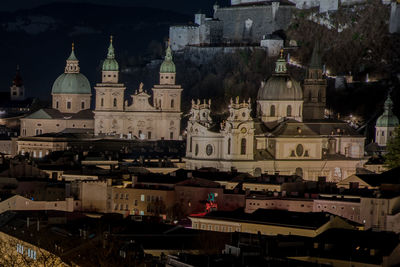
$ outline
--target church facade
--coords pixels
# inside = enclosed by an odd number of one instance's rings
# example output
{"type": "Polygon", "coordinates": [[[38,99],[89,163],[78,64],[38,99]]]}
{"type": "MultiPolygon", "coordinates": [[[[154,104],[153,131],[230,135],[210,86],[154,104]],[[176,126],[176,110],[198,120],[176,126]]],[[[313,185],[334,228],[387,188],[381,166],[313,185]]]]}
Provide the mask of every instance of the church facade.
{"type": "Polygon", "coordinates": [[[176,85],[176,68],[172,56],[172,51],[168,45],[165,59],[160,68],[160,85],[155,85],[152,89],[152,96],[143,89],[143,83],[131,96],[131,101],[125,100],[124,96],[126,88],[123,84],[119,83],[119,69],[117,61],[115,59],[114,49],[111,41],[108,51],[107,59],[104,61],[102,73],[102,82],[97,84],[95,88],[96,92],[96,103],[94,120],[95,120],[94,131],[95,135],[118,135],[130,139],[135,138],[154,140],[180,140],[181,102],[181,94],[183,89],[178,85],[176,85]],[[153,104],[149,103],[151,99],[153,104]]]}
{"type": "MultiPolygon", "coordinates": [[[[105,137],[110,136],[117,138],[132,139],[163,140],[181,140],[181,94],[183,89],[176,82],[176,67],[173,61],[171,48],[168,46],[165,59],[160,68],[160,84],[153,86],[151,95],[143,89],[143,83],[131,96],[131,101],[125,100],[124,96],[126,88],[119,80],[119,66],[116,60],[113,44],[111,39],[107,55],[102,68],[102,82],[95,85],[95,110],[91,109],[92,90],[89,80],[80,72],[79,61],[75,54],[74,45],[71,53],[66,62],[64,72],[55,81],[52,88],[52,108],[45,108],[28,115],[21,119],[20,134],[21,142],[17,143],[19,153],[30,153],[34,157],[43,157],[53,151],[65,149],[63,147],[50,144],[49,148],[44,147],[40,148],[34,147],[36,142],[45,134],[85,134],[93,136],[105,137]]],[[[57,138],[54,138],[54,144],[58,142],[57,138]]]]}
{"type": "Polygon", "coordinates": [[[216,125],[210,117],[211,109],[211,103],[192,102],[191,116],[187,128],[186,168],[191,169],[206,167],[211,167],[226,171],[234,169],[243,172],[247,172],[257,176],[263,173],[273,174],[277,173],[289,175],[296,174],[308,180],[318,180],[320,176],[326,177],[327,181],[339,181],[355,173],[357,167],[362,167],[365,161],[364,156],[364,147],[365,137],[360,135],[345,122],[324,119],[324,110],[326,98],[326,82],[322,74],[322,65],[318,66],[319,56],[315,48],[303,89],[298,81],[294,80],[288,73],[282,51],[281,56],[276,63],[275,73],[267,81],[262,83],[257,96],[257,115],[254,119],[251,115],[252,106],[250,100],[231,100],[228,107],[229,115],[220,125],[216,125]]]}

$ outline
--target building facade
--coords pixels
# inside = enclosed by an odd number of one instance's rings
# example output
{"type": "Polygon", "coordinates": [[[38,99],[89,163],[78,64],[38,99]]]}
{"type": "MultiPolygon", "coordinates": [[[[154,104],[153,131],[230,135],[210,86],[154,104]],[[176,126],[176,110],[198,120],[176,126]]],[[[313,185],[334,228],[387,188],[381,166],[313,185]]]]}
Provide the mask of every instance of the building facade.
{"type": "Polygon", "coordinates": [[[104,61],[102,75],[102,83],[97,84],[95,88],[96,92],[96,103],[94,121],[95,119],[95,135],[118,135],[129,139],[134,138],[156,140],[164,139],[167,140],[180,140],[181,94],[183,89],[178,85],[176,85],[176,68],[172,58],[172,51],[168,45],[165,59],[160,68],[160,84],[153,87],[153,97],[143,89],[143,83],[131,96],[131,104],[124,99],[124,95],[126,87],[119,82],[119,67],[115,57],[113,45],[111,41],[108,51],[107,59],[104,61]],[[151,99],[154,104],[149,104],[151,99]]]}
{"type": "MultiPolygon", "coordinates": [[[[345,122],[329,120],[315,120],[322,116],[322,111],[325,104],[325,91],[326,83],[318,79],[314,79],[308,90],[313,94],[321,91],[321,97],[312,98],[312,102],[307,107],[308,112],[304,113],[304,103],[303,90],[298,82],[288,75],[284,58],[282,53],[276,64],[275,74],[261,85],[257,98],[257,117],[253,118],[251,114],[251,100],[240,102],[238,98],[228,106],[229,115],[224,122],[219,125],[214,124],[210,116],[211,110],[211,103],[193,102],[187,132],[186,169],[193,169],[207,167],[211,167],[226,171],[233,169],[258,176],[263,173],[273,174],[278,173],[285,175],[297,174],[307,180],[317,180],[321,176],[327,177],[327,181],[339,181],[355,173],[357,167],[361,167],[364,163],[364,146],[365,138],[360,135],[345,122]]],[[[312,70],[308,73],[321,73],[321,71],[312,70]]]]}

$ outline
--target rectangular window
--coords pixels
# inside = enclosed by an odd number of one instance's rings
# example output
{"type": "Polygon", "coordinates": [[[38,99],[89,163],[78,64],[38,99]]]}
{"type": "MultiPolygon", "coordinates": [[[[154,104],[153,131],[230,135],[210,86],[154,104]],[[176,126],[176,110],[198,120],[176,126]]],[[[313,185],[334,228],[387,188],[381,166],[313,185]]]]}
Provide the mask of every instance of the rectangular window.
{"type": "Polygon", "coordinates": [[[118,199],[118,193],[115,194],[115,199],[118,199]]]}
{"type": "Polygon", "coordinates": [[[148,132],[148,139],[151,139],[151,132],[148,132]]]}
{"type": "Polygon", "coordinates": [[[170,139],[172,140],[174,137],[174,133],[172,132],[170,132],[170,139]]]}
{"type": "Polygon", "coordinates": [[[85,102],[81,102],[81,109],[85,109],[85,102]]]}
{"type": "Polygon", "coordinates": [[[67,109],[71,109],[71,102],[69,100],[67,103],[67,109]]]}
{"type": "Polygon", "coordinates": [[[147,202],[150,202],[150,196],[148,194],[147,198],[147,202]]]}
{"type": "Polygon", "coordinates": [[[141,201],[144,202],[145,200],[145,195],[143,193],[141,196],[141,201]]]}
{"type": "Polygon", "coordinates": [[[135,200],[134,205],[137,206],[138,204],[138,200],[135,200]]]}
{"type": "Polygon", "coordinates": [[[128,200],[129,198],[129,194],[127,192],[125,195],[125,199],[128,200]]]}
{"type": "Polygon", "coordinates": [[[60,102],[56,101],[56,106],[57,110],[59,107],[59,103],[60,102]]]}

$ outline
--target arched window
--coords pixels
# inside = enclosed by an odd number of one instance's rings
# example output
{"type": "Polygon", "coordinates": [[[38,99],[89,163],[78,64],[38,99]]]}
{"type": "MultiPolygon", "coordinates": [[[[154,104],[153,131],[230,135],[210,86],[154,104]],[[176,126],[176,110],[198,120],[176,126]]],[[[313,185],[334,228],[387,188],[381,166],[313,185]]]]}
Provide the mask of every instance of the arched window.
{"type": "Polygon", "coordinates": [[[275,105],[272,105],[270,108],[270,116],[273,117],[275,116],[275,105]]]}
{"type": "Polygon", "coordinates": [[[190,152],[192,152],[192,137],[190,137],[189,151],[190,152]]]}
{"type": "Polygon", "coordinates": [[[172,99],[171,102],[170,107],[173,108],[174,108],[174,99],[172,99]]]}
{"type": "Polygon", "coordinates": [[[287,108],[287,117],[291,117],[292,115],[292,109],[291,105],[288,105],[287,108]]]}
{"type": "Polygon", "coordinates": [[[161,99],[159,99],[158,101],[158,105],[161,109],[161,99]]]}
{"type": "Polygon", "coordinates": [[[247,140],[244,138],[242,138],[241,141],[241,155],[245,155],[246,153],[246,144],[247,140]]]}
{"type": "Polygon", "coordinates": [[[227,154],[230,155],[231,151],[231,138],[229,138],[228,141],[228,149],[227,154]]]}
{"type": "Polygon", "coordinates": [[[113,101],[113,106],[116,107],[117,107],[117,100],[115,97],[113,101]]]}
{"type": "Polygon", "coordinates": [[[85,102],[82,101],[81,104],[81,108],[82,110],[85,109],[85,102]]]}
{"type": "Polygon", "coordinates": [[[101,107],[105,106],[104,105],[104,98],[101,98],[101,107]]]}
{"type": "Polygon", "coordinates": [[[59,107],[59,103],[60,102],[56,101],[56,106],[57,110],[59,107]]]}

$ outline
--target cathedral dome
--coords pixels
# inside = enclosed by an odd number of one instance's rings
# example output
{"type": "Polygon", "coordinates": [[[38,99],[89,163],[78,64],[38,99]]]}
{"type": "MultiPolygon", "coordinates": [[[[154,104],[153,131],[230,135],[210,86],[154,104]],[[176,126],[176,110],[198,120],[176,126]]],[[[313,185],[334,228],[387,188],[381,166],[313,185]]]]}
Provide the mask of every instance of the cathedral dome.
{"type": "Polygon", "coordinates": [[[397,127],[399,124],[399,119],[394,115],[392,111],[393,103],[389,95],[386,101],[385,100],[384,109],[385,110],[384,112],[378,119],[376,123],[376,126],[379,127],[397,127]]]}
{"type": "Polygon", "coordinates": [[[161,65],[160,69],[160,73],[176,73],[176,67],[172,59],[172,52],[170,47],[168,44],[168,47],[166,51],[166,54],[165,59],[161,65]]]}
{"type": "Polygon", "coordinates": [[[302,89],[299,82],[295,80],[287,74],[287,69],[286,62],[283,56],[283,50],[281,50],[281,54],[279,59],[277,60],[276,65],[275,72],[272,77],[268,79],[266,83],[263,82],[258,92],[257,100],[288,100],[303,101],[303,94],[302,89]]]}
{"type": "Polygon", "coordinates": [[[90,84],[88,80],[84,75],[80,73],[79,62],[75,55],[74,50],[74,46],[72,46],[72,50],[71,54],[67,60],[67,62],[64,73],[59,76],[54,83],[52,89],[52,94],[91,94],[91,88],[90,84]]]}
{"type": "Polygon", "coordinates": [[[56,80],[53,85],[52,90],[52,94],[91,94],[91,88],[90,84],[88,80],[83,74],[79,73],[62,73],[56,80]]]}
{"type": "Polygon", "coordinates": [[[299,100],[299,101],[303,100],[303,94],[302,89],[299,82],[295,80],[288,75],[278,75],[274,74],[266,83],[262,83],[262,85],[258,92],[257,100],[299,100]]]}

